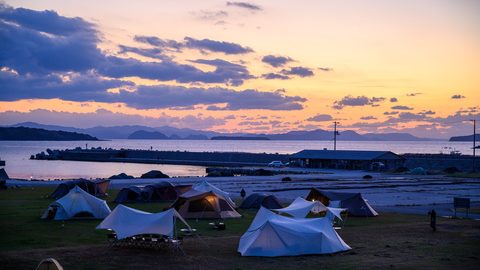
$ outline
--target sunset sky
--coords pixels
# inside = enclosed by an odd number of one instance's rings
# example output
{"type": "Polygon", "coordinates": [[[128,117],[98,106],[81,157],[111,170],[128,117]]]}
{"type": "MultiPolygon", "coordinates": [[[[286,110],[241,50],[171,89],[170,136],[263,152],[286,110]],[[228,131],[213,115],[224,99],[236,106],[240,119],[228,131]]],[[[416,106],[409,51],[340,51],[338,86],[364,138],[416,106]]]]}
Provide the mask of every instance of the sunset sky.
{"type": "Polygon", "coordinates": [[[472,134],[471,119],[480,119],[480,0],[385,0],[249,1],[109,1],[45,1],[7,1],[0,5],[0,125],[8,125],[26,121],[80,127],[125,125],[170,126],[227,132],[277,133],[295,130],[330,129],[334,120],[340,122],[340,129],[361,132],[408,132],[418,136],[436,138],[472,134]]]}

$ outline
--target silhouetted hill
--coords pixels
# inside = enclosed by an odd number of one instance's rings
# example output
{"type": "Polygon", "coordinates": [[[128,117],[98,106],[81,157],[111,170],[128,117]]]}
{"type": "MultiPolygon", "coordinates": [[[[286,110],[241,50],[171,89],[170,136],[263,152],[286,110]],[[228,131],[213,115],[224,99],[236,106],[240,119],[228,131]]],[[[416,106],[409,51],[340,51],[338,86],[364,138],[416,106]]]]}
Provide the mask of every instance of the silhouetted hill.
{"type": "Polygon", "coordinates": [[[266,137],[250,136],[215,136],[210,139],[212,140],[270,140],[270,139],[266,137]]]}
{"type": "MultiPolygon", "coordinates": [[[[461,142],[469,141],[473,141],[473,133],[472,135],[460,136],[455,136],[450,138],[449,141],[463,141],[461,142]]],[[[477,140],[475,141],[480,141],[480,134],[476,134],[475,139],[477,140]]]]}
{"type": "Polygon", "coordinates": [[[389,141],[421,141],[432,140],[430,139],[417,137],[412,135],[408,133],[368,133],[362,135],[370,140],[389,141]]]}
{"type": "Polygon", "coordinates": [[[142,130],[141,130],[133,132],[130,136],[129,134],[128,139],[141,139],[158,140],[162,140],[171,139],[162,133],[154,131],[153,132],[142,130]]]}
{"type": "Polygon", "coordinates": [[[0,127],[0,140],[23,141],[63,141],[98,140],[98,139],[89,135],[74,132],[58,131],[48,130],[35,128],[21,127],[0,127]]]}
{"type": "MultiPolygon", "coordinates": [[[[13,125],[16,126],[23,125],[28,127],[67,131],[83,133],[102,139],[127,139],[133,133],[138,131],[153,132],[158,132],[171,139],[205,140],[210,138],[219,136],[234,137],[265,137],[271,140],[333,140],[333,132],[330,130],[324,130],[320,129],[309,131],[291,131],[286,133],[272,134],[232,133],[223,133],[208,131],[197,130],[186,128],[177,128],[168,126],[156,127],[150,127],[138,125],[116,126],[109,127],[99,126],[83,129],[71,127],[65,127],[53,125],[44,125],[32,122],[26,122],[13,125]]],[[[351,130],[344,130],[339,132],[340,135],[336,137],[340,141],[419,141],[434,140],[427,138],[420,138],[407,133],[374,133],[360,134],[351,130]]],[[[135,138],[140,139],[140,137],[135,138]]]]}
{"type": "Polygon", "coordinates": [[[333,133],[329,131],[318,129],[319,130],[307,131],[292,131],[282,134],[277,134],[265,135],[272,140],[329,140],[333,139],[333,133]]]}

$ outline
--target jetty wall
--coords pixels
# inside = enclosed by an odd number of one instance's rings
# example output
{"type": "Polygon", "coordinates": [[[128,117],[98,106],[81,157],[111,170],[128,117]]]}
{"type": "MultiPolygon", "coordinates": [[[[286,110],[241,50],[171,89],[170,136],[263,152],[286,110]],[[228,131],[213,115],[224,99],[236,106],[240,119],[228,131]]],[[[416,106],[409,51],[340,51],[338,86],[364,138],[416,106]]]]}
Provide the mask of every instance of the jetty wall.
{"type": "MultiPolygon", "coordinates": [[[[43,152],[31,157],[35,159],[58,160],[90,161],[99,162],[121,162],[132,163],[165,164],[208,166],[239,167],[244,166],[264,166],[273,161],[281,161],[285,163],[289,161],[290,155],[286,154],[257,153],[235,152],[199,152],[177,151],[163,151],[124,149],[117,150],[113,149],[100,149],[98,148],[86,149],[75,148],[77,149],[57,150],[53,150],[47,149],[47,155],[43,152]]],[[[472,170],[473,162],[472,156],[466,155],[424,154],[403,154],[405,161],[404,166],[410,169],[421,167],[427,170],[432,170],[441,171],[450,167],[455,167],[462,171],[467,172],[472,170]]],[[[480,172],[480,157],[477,156],[475,163],[476,170],[480,172]]]]}
{"type": "MultiPolygon", "coordinates": [[[[455,167],[461,171],[466,172],[472,171],[473,165],[473,156],[469,155],[456,155],[434,154],[405,154],[401,156],[406,158],[404,166],[410,169],[421,167],[427,170],[436,170],[441,171],[447,168],[451,167],[455,167]]],[[[477,156],[475,159],[475,170],[480,172],[480,157],[477,156]]]]}

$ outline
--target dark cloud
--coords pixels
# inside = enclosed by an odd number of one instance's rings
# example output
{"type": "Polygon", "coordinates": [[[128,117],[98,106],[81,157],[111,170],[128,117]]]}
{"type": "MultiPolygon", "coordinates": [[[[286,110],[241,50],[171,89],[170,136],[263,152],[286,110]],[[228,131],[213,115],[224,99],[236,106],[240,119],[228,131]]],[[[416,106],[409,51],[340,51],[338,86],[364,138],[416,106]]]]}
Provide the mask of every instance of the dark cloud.
{"type": "Polygon", "coordinates": [[[244,80],[252,77],[247,71],[241,72],[219,66],[213,71],[205,72],[191,65],[179,64],[175,62],[167,60],[160,62],[146,62],[131,58],[121,58],[109,56],[103,64],[97,67],[99,72],[104,75],[115,78],[119,78],[135,76],[152,80],[167,81],[175,81],[181,83],[203,82],[204,83],[223,83],[229,85],[233,85],[237,86],[242,84],[244,80]]]}
{"type": "Polygon", "coordinates": [[[241,8],[246,9],[253,11],[259,11],[263,9],[258,5],[246,2],[227,2],[226,5],[228,6],[232,6],[241,8]]]}
{"type": "Polygon", "coordinates": [[[202,50],[207,50],[213,52],[221,52],[227,54],[244,54],[249,53],[254,51],[250,48],[241,46],[241,45],[234,43],[222,41],[217,41],[209,39],[196,39],[189,37],[185,37],[184,41],[185,46],[189,48],[197,49],[202,50]]]}
{"type": "Polygon", "coordinates": [[[480,117],[479,111],[477,107],[473,107],[466,110],[459,111],[454,114],[444,117],[432,117],[436,113],[429,110],[416,113],[410,112],[404,112],[398,113],[397,117],[389,117],[386,121],[376,122],[361,122],[350,125],[347,127],[358,128],[372,132],[408,132],[417,136],[429,138],[448,138],[448,137],[460,134],[471,134],[472,125],[470,120],[480,117]],[[412,123],[411,128],[399,127],[398,124],[402,124],[404,123],[412,123]]]}
{"type": "Polygon", "coordinates": [[[36,11],[0,6],[0,66],[4,68],[0,69],[0,101],[11,101],[21,99],[48,99],[57,98],[70,101],[85,102],[91,101],[124,103],[128,106],[141,109],[176,107],[185,107],[197,105],[210,105],[229,110],[253,109],[290,110],[302,109],[306,99],[298,96],[287,96],[283,91],[263,92],[253,89],[237,91],[225,88],[189,87],[161,85],[148,86],[138,85],[124,78],[129,77],[137,77],[160,81],[174,81],[178,83],[218,83],[237,86],[242,84],[245,80],[253,78],[245,66],[220,59],[207,60],[203,59],[193,60],[191,63],[209,65],[216,68],[212,71],[203,71],[191,64],[180,64],[162,55],[162,50],[176,50],[186,47],[191,47],[230,54],[243,53],[252,50],[233,43],[187,38],[183,43],[146,36],[136,36],[135,40],[154,47],[145,49],[121,46],[120,53],[133,53],[162,60],[160,61],[141,61],[137,59],[108,55],[98,48],[99,34],[91,24],[79,18],[71,18],[63,17],[52,11],[36,11]],[[106,91],[113,88],[121,90],[117,92],[106,91]]]}
{"type": "Polygon", "coordinates": [[[369,98],[365,96],[359,96],[355,97],[351,96],[346,96],[339,101],[335,101],[333,106],[331,106],[335,109],[341,109],[346,106],[368,106],[366,105],[373,106],[377,106],[377,104],[376,103],[384,101],[386,99],[383,97],[375,97],[369,98]]]}
{"type": "Polygon", "coordinates": [[[396,115],[400,113],[396,111],[391,111],[393,112],[385,112],[382,114],[387,115],[396,115]]]}
{"type": "Polygon", "coordinates": [[[68,18],[60,16],[54,11],[44,10],[46,11],[37,11],[21,8],[16,9],[0,3],[0,16],[3,20],[13,22],[26,28],[55,35],[64,36],[68,36],[82,32],[89,32],[93,29],[93,24],[87,22],[80,18],[68,18]]]}
{"type": "Polygon", "coordinates": [[[362,120],[377,120],[377,118],[373,116],[365,116],[360,118],[362,120]]]}
{"type": "Polygon", "coordinates": [[[282,69],[281,73],[285,75],[295,75],[301,77],[307,77],[312,76],[314,75],[313,71],[309,68],[303,67],[297,66],[299,67],[292,67],[289,69],[282,69]]]}
{"type": "Polygon", "coordinates": [[[93,70],[100,75],[118,78],[135,76],[148,79],[163,81],[174,81],[182,83],[200,82],[205,83],[223,83],[233,85],[241,85],[245,79],[252,77],[247,72],[231,72],[219,67],[214,72],[204,72],[191,65],[179,64],[166,57],[162,57],[162,48],[171,50],[183,47],[194,47],[228,53],[242,53],[250,50],[234,43],[212,41],[207,39],[201,40],[186,38],[183,45],[171,40],[163,40],[155,37],[137,36],[135,40],[158,47],[151,49],[144,49],[121,46],[120,53],[131,52],[145,56],[164,60],[160,62],[146,62],[131,58],[123,58],[107,55],[98,49],[97,45],[99,41],[97,31],[88,23],[79,18],[67,18],[50,11],[29,11],[27,15],[35,14],[35,21],[45,17],[49,23],[50,30],[43,25],[38,27],[41,31],[29,27],[32,23],[21,25],[21,23],[28,20],[23,18],[25,11],[4,7],[0,9],[0,28],[2,39],[0,43],[0,65],[10,68],[22,75],[29,74],[41,74],[45,75],[53,73],[72,72],[86,73],[93,70]]]}
{"type": "Polygon", "coordinates": [[[288,76],[276,73],[267,73],[262,75],[262,78],[269,80],[277,79],[284,80],[290,79],[290,77],[288,76]]]}
{"type": "Polygon", "coordinates": [[[394,97],[392,97],[391,99],[390,97],[390,102],[394,103],[399,101],[398,100],[398,99],[394,97]]]}
{"type": "Polygon", "coordinates": [[[314,116],[307,119],[307,121],[317,122],[332,121],[333,119],[334,118],[330,115],[326,114],[318,114],[314,116]]]}
{"type": "Polygon", "coordinates": [[[400,105],[395,106],[391,107],[392,110],[413,110],[413,108],[406,106],[400,105]]]}
{"type": "Polygon", "coordinates": [[[184,45],[183,43],[173,40],[165,39],[161,39],[157,37],[153,36],[148,36],[136,35],[134,38],[135,41],[153,46],[159,47],[161,49],[180,50],[184,45]]]}
{"type": "Polygon", "coordinates": [[[127,81],[112,79],[114,80],[107,80],[99,77],[95,74],[74,75],[70,77],[66,78],[55,74],[38,76],[36,75],[23,76],[8,72],[0,71],[0,85],[2,85],[2,91],[0,91],[0,101],[12,101],[22,99],[49,99],[58,98],[66,100],[83,102],[90,101],[106,101],[108,97],[112,95],[106,91],[108,89],[122,87],[133,87],[134,83],[127,81]]]}
{"type": "Polygon", "coordinates": [[[236,91],[232,91],[236,93],[228,93],[222,92],[223,97],[228,102],[226,106],[222,107],[218,106],[209,106],[207,110],[228,110],[251,109],[264,109],[268,108],[270,110],[300,110],[304,108],[302,104],[308,100],[298,96],[286,96],[282,91],[268,92],[260,92],[256,90],[245,90],[241,92],[236,91]]]}
{"type": "Polygon", "coordinates": [[[451,96],[451,99],[464,99],[465,97],[465,96],[458,94],[451,96]]]}
{"type": "Polygon", "coordinates": [[[417,113],[405,112],[401,112],[398,116],[396,123],[397,122],[417,121],[423,121],[429,118],[425,114],[417,113]]]}
{"type": "Polygon", "coordinates": [[[228,83],[232,85],[237,86],[243,84],[243,81],[248,79],[255,78],[251,75],[246,67],[242,65],[229,62],[225,60],[219,59],[210,60],[202,59],[190,61],[199,64],[203,64],[216,67],[216,69],[212,73],[216,74],[217,77],[222,78],[227,77],[232,78],[228,83]]]}
{"type": "Polygon", "coordinates": [[[228,14],[226,11],[221,10],[217,11],[201,10],[201,11],[193,13],[194,16],[198,19],[206,21],[214,21],[225,18],[229,15],[228,14]]]}
{"type": "Polygon", "coordinates": [[[98,37],[92,25],[79,18],[65,18],[52,11],[33,11],[22,9],[14,9],[4,6],[0,6],[0,65],[11,68],[21,74],[33,73],[38,74],[47,74],[53,71],[86,71],[96,65],[97,61],[102,59],[103,55],[97,47],[98,37]]]}
{"type": "Polygon", "coordinates": [[[68,126],[72,126],[86,128],[101,125],[106,126],[129,125],[164,126],[166,125],[181,128],[206,129],[225,124],[225,119],[210,117],[206,117],[199,115],[190,115],[179,117],[169,116],[163,113],[157,117],[149,117],[133,114],[116,113],[108,110],[101,109],[91,113],[77,113],[53,111],[42,109],[38,109],[27,112],[8,111],[0,113],[0,117],[3,124],[7,125],[30,121],[46,124],[50,124],[68,126]]]}
{"type": "Polygon", "coordinates": [[[268,125],[269,123],[265,121],[242,121],[238,123],[238,125],[243,126],[261,126],[268,125]]]}
{"type": "Polygon", "coordinates": [[[244,54],[249,53],[254,51],[251,48],[242,46],[242,45],[235,43],[223,41],[219,41],[208,39],[197,39],[190,37],[185,37],[183,41],[179,42],[174,40],[167,40],[152,36],[135,36],[134,40],[138,42],[150,45],[156,47],[160,50],[167,50],[180,51],[185,48],[200,50],[202,51],[219,52],[227,54],[244,54]]]}
{"type": "Polygon", "coordinates": [[[120,54],[129,53],[134,53],[138,55],[157,59],[166,59],[171,60],[163,54],[163,51],[157,48],[142,48],[120,45],[119,48],[119,52],[120,54]]]}
{"type": "Polygon", "coordinates": [[[437,113],[435,112],[430,110],[426,111],[425,110],[421,112],[418,114],[425,115],[434,115],[437,113]]]}
{"type": "Polygon", "coordinates": [[[289,57],[279,56],[270,55],[266,55],[268,56],[264,56],[261,61],[270,65],[274,67],[279,67],[283,66],[288,63],[294,60],[289,57]]]}
{"type": "Polygon", "coordinates": [[[318,67],[319,70],[324,72],[328,72],[333,71],[333,69],[328,67],[318,67]]]}
{"type": "Polygon", "coordinates": [[[142,109],[164,108],[171,107],[183,107],[201,104],[212,104],[225,103],[228,110],[251,109],[292,110],[303,109],[302,103],[307,100],[297,96],[288,96],[279,91],[273,92],[261,92],[257,90],[249,89],[241,91],[237,91],[225,88],[189,88],[181,86],[160,85],[148,86],[142,85],[136,86],[130,81],[101,79],[93,74],[89,76],[74,76],[67,81],[58,76],[24,77],[8,72],[0,72],[0,83],[2,87],[0,94],[0,101],[11,101],[21,99],[49,99],[56,98],[80,102],[94,101],[101,102],[113,102],[124,103],[131,107],[142,109]],[[117,94],[106,91],[112,88],[121,88],[117,94]]]}

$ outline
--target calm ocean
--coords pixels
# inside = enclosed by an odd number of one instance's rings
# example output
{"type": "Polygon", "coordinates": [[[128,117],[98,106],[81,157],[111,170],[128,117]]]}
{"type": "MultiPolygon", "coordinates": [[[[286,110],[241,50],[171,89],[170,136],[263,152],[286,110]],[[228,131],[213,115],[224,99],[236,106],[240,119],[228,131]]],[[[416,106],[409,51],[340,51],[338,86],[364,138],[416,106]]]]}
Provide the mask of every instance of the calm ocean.
{"type": "MultiPolygon", "coordinates": [[[[177,165],[163,165],[120,163],[101,163],[91,162],[30,160],[29,156],[48,149],[60,149],[80,147],[84,148],[88,143],[88,147],[143,149],[166,150],[195,151],[235,151],[240,152],[293,153],[306,149],[321,149],[325,148],[332,149],[334,144],[330,141],[244,141],[188,140],[112,140],[110,141],[77,141],[73,142],[45,141],[0,141],[0,159],[6,160],[6,170],[11,178],[53,179],[58,178],[89,178],[106,177],[123,172],[137,177],[150,170],[156,169],[172,176],[201,176],[205,174],[205,167],[177,165]]],[[[459,151],[463,154],[471,154],[472,143],[468,142],[430,141],[413,142],[409,141],[391,141],[387,142],[365,141],[337,141],[337,149],[354,150],[387,150],[397,153],[438,153],[442,152],[447,153],[453,150],[459,151]]]]}

